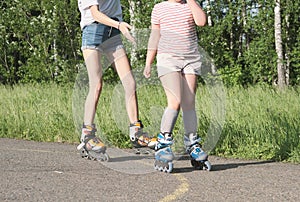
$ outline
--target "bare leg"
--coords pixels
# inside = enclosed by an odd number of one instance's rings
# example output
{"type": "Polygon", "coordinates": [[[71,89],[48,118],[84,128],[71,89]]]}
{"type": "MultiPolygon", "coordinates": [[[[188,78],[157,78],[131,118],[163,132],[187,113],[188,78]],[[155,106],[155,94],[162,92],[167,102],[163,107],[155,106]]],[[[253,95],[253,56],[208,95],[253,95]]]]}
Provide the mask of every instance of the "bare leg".
{"type": "MultiPolygon", "coordinates": [[[[92,158],[103,159],[101,155],[99,156],[89,156],[91,151],[98,153],[105,153],[106,147],[99,138],[95,136],[96,129],[94,124],[94,120],[97,106],[99,98],[101,93],[102,87],[102,67],[100,62],[101,54],[96,50],[87,49],[83,50],[83,54],[88,74],[89,80],[89,91],[85,101],[84,120],[84,124],[82,128],[82,131],[80,139],[81,143],[77,148],[79,150],[83,149],[83,154],[82,152],[83,157],[92,158]]],[[[108,156],[105,156],[105,159],[108,160],[108,156]]]]}
{"type": "Polygon", "coordinates": [[[166,95],[167,97],[168,107],[174,110],[180,110],[181,96],[182,84],[182,76],[181,72],[173,72],[168,74],[167,74],[160,77],[160,79],[166,95]]]}
{"type": "Polygon", "coordinates": [[[95,115],[98,102],[101,93],[102,87],[102,67],[100,61],[101,55],[98,50],[85,49],[87,50],[83,50],[83,54],[88,74],[89,80],[89,91],[85,102],[84,123],[86,125],[92,125],[94,122],[95,115]]]}
{"type": "Polygon", "coordinates": [[[108,54],[109,59],[110,61],[114,61],[114,66],[119,76],[125,91],[125,97],[126,107],[130,123],[134,123],[138,121],[139,120],[138,113],[138,105],[136,93],[136,85],[135,80],[131,71],[130,65],[126,54],[124,49],[118,49],[118,50],[112,53],[108,54]]]}

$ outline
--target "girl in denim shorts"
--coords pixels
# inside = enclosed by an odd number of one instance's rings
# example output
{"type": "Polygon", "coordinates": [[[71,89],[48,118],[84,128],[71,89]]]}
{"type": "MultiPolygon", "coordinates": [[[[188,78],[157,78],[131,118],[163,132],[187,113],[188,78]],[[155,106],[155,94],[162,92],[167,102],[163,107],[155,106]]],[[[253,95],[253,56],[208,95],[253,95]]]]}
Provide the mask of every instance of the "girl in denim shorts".
{"type": "Polygon", "coordinates": [[[82,44],[81,48],[83,55],[89,78],[89,91],[85,103],[84,117],[81,138],[80,137],[81,143],[77,148],[88,153],[105,153],[106,147],[102,141],[95,135],[96,129],[94,121],[97,105],[102,88],[102,81],[103,67],[101,63],[101,57],[106,56],[119,75],[125,90],[125,97],[126,107],[130,123],[129,132],[130,138],[134,146],[147,146],[148,140],[146,136],[144,142],[138,141],[136,139],[143,137],[142,128],[142,124],[139,120],[136,93],[136,85],[125,50],[123,46],[120,34],[121,32],[129,41],[134,42],[134,39],[129,32],[131,26],[127,23],[122,21],[122,12],[120,0],[78,0],[78,5],[81,15],[81,19],[80,24],[82,32],[82,44]],[[137,144],[139,143],[144,143],[141,145],[137,144]],[[142,137],[137,137],[138,135],[142,137]]]}

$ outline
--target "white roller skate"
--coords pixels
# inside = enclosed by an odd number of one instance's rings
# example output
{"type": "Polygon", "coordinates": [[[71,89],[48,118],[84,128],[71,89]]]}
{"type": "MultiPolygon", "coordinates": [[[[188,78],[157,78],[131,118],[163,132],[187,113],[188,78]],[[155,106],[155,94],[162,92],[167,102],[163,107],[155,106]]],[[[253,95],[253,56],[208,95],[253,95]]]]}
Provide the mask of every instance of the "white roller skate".
{"type": "Polygon", "coordinates": [[[200,143],[199,143],[201,139],[196,133],[191,133],[184,136],[184,142],[186,149],[187,153],[190,155],[191,161],[192,166],[196,169],[201,170],[206,170],[210,171],[211,169],[211,164],[208,160],[208,155],[201,147],[200,143]]]}
{"type": "Polygon", "coordinates": [[[171,149],[171,144],[172,146],[173,142],[172,134],[168,133],[159,133],[157,138],[157,142],[155,148],[156,152],[155,153],[155,159],[154,168],[157,170],[164,172],[171,173],[173,169],[173,163],[174,155],[171,149]]]}
{"type": "Polygon", "coordinates": [[[84,125],[82,129],[81,139],[80,137],[81,144],[78,145],[77,149],[81,151],[81,156],[82,158],[86,158],[91,160],[104,161],[108,161],[109,159],[109,157],[107,153],[106,152],[106,146],[101,141],[96,135],[95,136],[96,131],[94,123],[92,126],[84,125]]]}
{"type": "Polygon", "coordinates": [[[137,154],[141,154],[142,153],[147,154],[151,153],[151,149],[153,150],[155,146],[156,142],[156,138],[153,138],[148,135],[148,133],[144,132],[143,131],[143,125],[141,121],[138,121],[133,124],[130,124],[129,128],[130,140],[135,150],[136,155],[137,154]]]}

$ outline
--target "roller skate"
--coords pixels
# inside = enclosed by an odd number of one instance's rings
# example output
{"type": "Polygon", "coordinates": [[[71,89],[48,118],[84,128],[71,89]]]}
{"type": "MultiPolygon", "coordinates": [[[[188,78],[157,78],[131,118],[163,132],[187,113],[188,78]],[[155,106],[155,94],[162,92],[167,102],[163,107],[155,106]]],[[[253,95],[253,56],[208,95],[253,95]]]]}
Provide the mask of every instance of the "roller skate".
{"type": "Polygon", "coordinates": [[[211,169],[211,164],[208,160],[208,155],[201,147],[200,143],[199,143],[201,139],[196,133],[191,133],[184,136],[184,142],[186,149],[186,150],[189,155],[191,159],[191,164],[195,169],[200,170],[205,170],[210,171],[211,169]]]}
{"type": "Polygon", "coordinates": [[[159,133],[157,138],[158,142],[156,143],[155,150],[155,159],[154,168],[159,171],[170,173],[172,172],[173,168],[173,163],[174,155],[171,149],[171,145],[173,144],[173,140],[172,135],[171,133],[159,133]]]}
{"type": "Polygon", "coordinates": [[[156,142],[156,138],[153,138],[148,135],[148,133],[144,132],[143,131],[143,125],[141,121],[138,121],[133,124],[130,124],[129,128],[130,140],[132,145],[134,149],[136,154],[142,154],[140,153],[146,154],[150,154],[151,152],[150,148],[151,149],[153,150],[155,146],[156,142]]]}
{"type": "Polygon", "coordinates": [[[81,144],[78,145],[77,149],[81,152],[81,156],[82,158],[86,158],[91,160],[104,161],[108,161],[109,159],[109,157],[107,153],[106,152],[106,146],[101,141],[96,135],[95,136],[96,131],[94,123],[92,126],[87,125],[83,125],[82,131],[81,138],[80,137],[81,144]]]}

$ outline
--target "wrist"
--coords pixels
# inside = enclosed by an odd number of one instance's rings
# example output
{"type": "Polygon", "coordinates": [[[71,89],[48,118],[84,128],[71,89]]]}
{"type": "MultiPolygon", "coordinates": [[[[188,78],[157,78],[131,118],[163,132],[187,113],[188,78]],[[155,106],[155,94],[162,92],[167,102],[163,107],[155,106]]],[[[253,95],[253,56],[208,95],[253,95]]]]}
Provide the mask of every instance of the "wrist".
{"type": "Polygon", "coordinates": [[[122,22],[118,22],[117,30],[118,29],[119,31],[121,23],[122,22]]]}

